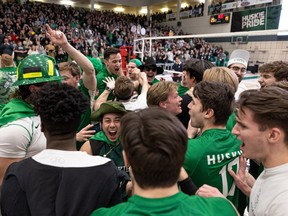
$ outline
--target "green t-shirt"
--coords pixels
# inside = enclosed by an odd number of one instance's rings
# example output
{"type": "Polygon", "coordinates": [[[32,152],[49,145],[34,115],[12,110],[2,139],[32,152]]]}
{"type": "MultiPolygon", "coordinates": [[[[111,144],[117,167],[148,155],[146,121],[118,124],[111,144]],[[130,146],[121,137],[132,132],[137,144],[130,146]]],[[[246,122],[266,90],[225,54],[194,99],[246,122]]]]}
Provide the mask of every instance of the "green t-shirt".
{"type": "Polygon", "coordinates": [[[233,216],[237,215],[237,213],[232,205],[226,199],[217,197],[205,198],[198,196],[189,196],[179,191],[178,193],[169,197],[161,198],[146,198],[135,195],[129,198],[127,202],[119,204],[113,207],[109,208],[101,208],[94,211],[90,216],[129,216],[143,215],[158,216],[164,215],[167,216],[185,216],[189,215],[206,216],[233,216]]]}
{"type": "Polygon", "coordinates": [[[15,92],[18,88],[18,87],[12,85],[16,80],[16,67],[6,67],[0,69],[0,111],[2,110],[3,106],[9,102],[9,96],[15,92]]]}
{"type": "Polygon", "coordinates": [[[185,94],[189,89],[190,88],[184,87],[183,84],[182,86],[180,82],[178,85],[178,95],[181,96],[185,94]]]}
{"type": "Polygon", "coordinates": [[[236,114],[237,114],[235,110],[234,113],[233,111],[231,115],[230,115],[226,125],[226,129],[230,131],[232,131],[232,130],[236,123],[236,114]]]}
{"type": "MultiPolygon", "coordinates": [[[[115,80],[117,79],[117,75],[114,74],[110,75],[105,66],[103,66],[103,68],[98,72],[97,73],[96,80],[97,78],[97,84],[98,92],[99,90],[98,96],[94,97],[96,98],[101,95],[104,90],[105,90],[106,86],[106,84],[102,81],[107,77],[111,77],[112,79],[112,76],[115,80]]],[[[111,93],[110,93],[107,99],[108,100],[112,100],[116,97],[111,93]]]]}
{"type": "Polygon", "coordinates": [[[242,153],[240,150],[240,146],[241,142],[229,131],[224,129],[218,129],[209,129],[203,132],[202,135],[194,139],[188,139],[188,147],[185,158],[184,165],[183,165],[188,174],[196,185],[197,187],[201,187],[204,183],[218,188],[237,208],[238,202],[238,190],[233,179],[228,172],[228,170],[233,169],[236,174],[239,168],[239,157],[242,153]]]}
{"type": "Polygon", "coordinates": [[[150,85],[156,84],[156,83],[160,82],[158,79],[154,78],[152,82],[149,82],[150,85]]]}
{"type": "MultiPolygon", "coordinates": [[[[91,111],[90,107],[88,107],[85,112],[81,115],[81,121],[79,127],[78,126],[77,132],[78,132],[91,123],[91,111]]],[[[85,87],[82,79],[80,79],[79,83],[78,88],[87,98],[89,100],[89,104],[90,104],[90,100],[91,98],[89,94],[89,90],[85,87]]],[[[76,144],[77,150],[80,150],[81,146],[85,143],[77,141],[76,144]]]]}

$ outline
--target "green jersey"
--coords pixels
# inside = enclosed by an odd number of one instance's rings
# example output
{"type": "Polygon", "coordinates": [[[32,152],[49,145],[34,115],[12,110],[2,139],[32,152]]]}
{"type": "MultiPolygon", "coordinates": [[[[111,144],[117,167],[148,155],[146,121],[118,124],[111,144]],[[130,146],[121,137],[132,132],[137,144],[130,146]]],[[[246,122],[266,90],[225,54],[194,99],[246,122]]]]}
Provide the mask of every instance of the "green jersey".
{"type": "MultiPolygon", "coordinates": [[[[117,75],[114,74],[110,75],[105,66],[103,66],[103,68],[98,72],[97,73],[96,80],[97,78],[97,87],[99,91],[98,96],[100,96],[105,89],[106,88],[106,84],[102,81],[107,77],[112,77],[116,80],[117,79],[117,75]]],[[[115,98],[114,95],[110,93],[108,97],[107,101],[110,100],[114,99],[115,98]]],[[[97,96],[96,97],[97,99],[97,96]]]]}
{"type": "Polygon", "coordinates": [[[240,146],[241,142],[229,131],[225,129],[218,129],[209,129],[203,132],[202,135],[194,139],[189,139],[188,143],[188,147],[185,158],[184,167],[190,177],[198,188],[204,184],[208,184],[217,188],[237,207],[238,203],[238,190],[233,179],[228,172],[228,170],[233,169],[236,174],[239,168],[239,157],[242,153],[240,150],[240,146]]]}
{"type": "Polygon", "coordinates": [[[9,102],[10,98],[9,98],[11,94],[12,94],[19,88],[11,85],[16,81],[16,67],[6,67],[0,69],[0,112],[3,107],[3,106],[9,102]]]}
{"type": "Polygon", "coordinates": [[[113,207],[109,208],[101,208],[94,211],[90,216],[119,216],[150,215],[160,216],[162,215],[169,216],[173,216],[177,215],[182,216],[192,215],[203,216],[233,216],[237,215],[237,213],[233,206],[226,199],[217,197],[205,198],[198,196],[189,196],[179,191],[178,193],[169,197],[161,198],[146,198],[135,195],[129,198],[127,202],[119,204],[113,207]]]}
{"type": "Polygon", "coordinates": [[[229,118],[226,125],[226,129],[230,131],[232,131],[232,130],[236,123],[236,111],[234,111],[229,117],[229,118]]]}

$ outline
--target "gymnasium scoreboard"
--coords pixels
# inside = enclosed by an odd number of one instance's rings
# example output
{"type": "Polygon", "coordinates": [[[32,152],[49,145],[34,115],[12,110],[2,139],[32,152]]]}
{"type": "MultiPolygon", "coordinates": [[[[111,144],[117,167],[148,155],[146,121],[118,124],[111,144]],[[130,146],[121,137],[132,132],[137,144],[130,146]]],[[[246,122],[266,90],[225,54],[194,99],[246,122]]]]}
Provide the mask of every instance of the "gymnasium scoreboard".
{"type": "Polygon", "coordinates": [[[230,13],[221,13],[219,14],[218,14],[210,16],[210,24],[212,25],[216,24],[229,23],[230,21],[230,13]]]}

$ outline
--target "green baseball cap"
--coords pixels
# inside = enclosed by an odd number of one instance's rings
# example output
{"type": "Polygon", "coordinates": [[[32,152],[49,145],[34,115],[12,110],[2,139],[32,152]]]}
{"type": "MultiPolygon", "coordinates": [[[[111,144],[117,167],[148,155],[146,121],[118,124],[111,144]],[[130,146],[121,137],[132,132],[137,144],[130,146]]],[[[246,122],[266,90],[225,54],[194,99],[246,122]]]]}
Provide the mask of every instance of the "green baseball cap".
{"type": "Polygon", "coordinates": [[[138,59],[132,59],[128,62],[131,62],[135,63],[137,67],[141,66],[142,64],[142,62],[138,59]]]}
{"type": "Polygon", "coordinates": [[[32,54],[23,59],[20,63],[18,67],[16,72],[17,76],[17,81],[13,83],[13,86],[16,86],[32,84],[47,82],[55,81],[59,81],[63,79],[59,74],[58,70],[55,67],[55,59],[49,56],[40,54],[32,54]]]}
{"type": "Polygon", "coordinates": [[[114,101],[109,102],[103,103],[102,103],[97,111],[94,111],[91,116],[91,120],[94,121],[100,122],[102,118],[105,114],[112,113],[116,113],[124,115],[127,111],[122,103],[114,101]]]}

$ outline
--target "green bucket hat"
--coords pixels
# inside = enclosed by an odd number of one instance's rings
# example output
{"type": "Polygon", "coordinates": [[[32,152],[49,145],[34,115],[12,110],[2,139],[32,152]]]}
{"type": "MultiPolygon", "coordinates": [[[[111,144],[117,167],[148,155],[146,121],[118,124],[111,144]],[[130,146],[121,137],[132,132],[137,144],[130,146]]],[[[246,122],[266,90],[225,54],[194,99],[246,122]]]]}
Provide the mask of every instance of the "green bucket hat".
{"type": "Polygon", "coordinates": [[[18,67],[16,72],[17,76],[17,81],[13,82],[13,86],[17,86],[24,85],[40,83],[54,81],[59,81],[63,79],[59,74],[58,70],[55,67],[55,59],[49,56],[40,54],[32,54],[23,59],[20,63],[18,67]]]}
{"type": "Polygon", "coordinates": [[[112,113],[116,113],[123,114],[123,115],[128,112],[127,111],[122,103],[114,101],[113,102],[109,102],[103,103],[101,104],[99,109],[98,110],[93,112],[91,116],[91,120],[94,121],[100,122],[102,118],[105,114],[112,113]]]}

